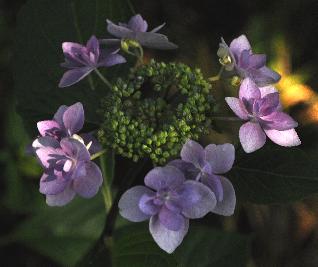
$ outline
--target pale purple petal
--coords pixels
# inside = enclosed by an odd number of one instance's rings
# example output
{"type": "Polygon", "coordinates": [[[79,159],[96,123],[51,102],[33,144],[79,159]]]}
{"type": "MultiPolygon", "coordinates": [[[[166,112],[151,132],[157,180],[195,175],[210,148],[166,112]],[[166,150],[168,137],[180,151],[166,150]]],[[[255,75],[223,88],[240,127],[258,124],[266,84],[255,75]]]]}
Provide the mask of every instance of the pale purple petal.
{"type": "Polygon", "coordinates": [[[41,121],[37,123],[37,127],[39,131],[39,133],[43,136],[50,135],[48,136],[53,135],[54,132],[61,131],[60,126],[56,121],[52,120],[47,120],[45,121],[41,121]]]}
{"type": "Polygon", "coordinates": [[[66,186],[64,191],[58,194],[54,195],[46,195],[46,203],[50,206],[63,206],[69,203],[75,196],[76,195],[74,191],[71,187],[71,182],[66,186]]]}
{"type": "Polygon", "coordinates": [[[200,170],[191,163],[178,159],[172,161],[167,164],[168,166],[172,166],[177,168],[182,171],[186,179],[195,179],[200,172],[200,170]]]}
{"type": "Polygon", "coordinates": [[[262,120],[265,120],[265,123],[263,127],[265,126],[264,130],[265,129],[273,129],[281,131],[288,130],[294,128],[298,126],[298,123],[292,118],[287,114],[283,112],[274,112],[270,114],[271,115],[261,117],[262,120]]]}
{"type": "Polygon", "coordinates": [[[102,66],[107,67],[113,66],[119,64],[125,63],[126,61],[126,59],[122,56],[118,54],[109,54],[98,63],[98,66],[102,66]]]}
{"type": "Polygon", "coordinates": [[[95,58],[95,63],[96,63],[100,55],[100,50],[99,45],[100,47],[98,39],[93,35],[87,42],[86,47],[88,50],[89,51],[93,53],[95,58]]]}
{"type": "Polygon", "coordinates": [[[269,94],[274,93],[278,93],[278,91],[274,86],[270,85],[262,87],[259,88],[261,93],[261,96],[262,98],[269,94]]]}
{"type": "Polygon", "coordinates": [[[141,198],[144,194],[149,194],[149,195],[154,193],[153,191],[144,186],[135,186],[125,192],[121,197],[118,204],[119,210],[119,214],[120,212],[121,216],[133,222],[140,222],[146,220],[150,218],[150,216],[142,212],[139,207],[139,202],[141,198]]]}
{"type": "Polygon", "coordinates": [[[221,183],[220,176],[219,176],[212,174],[209,175],[207,174],[204,175],[203,174],[200,180],[203,184],[210,188],[215,195],[217,200],[218,201],[222,201],[224,196],[223,187],[221,183]]]}
{"type": "Polygon", "coordinates": [[[84,46],[80,44],[72,42],[63,42],[62,45],[63,53],[70,54],[68,55],[73,55],[73,51],[76,50],[81,50],[84,46]]]}
{"type": "Polygon", "coordinates": [[[149,229],[152,236],[159,247],[165,251],[170,254],[180,245],[183,239],[187,233],[189,228],[189,221],[187,218],[185,221],[183,228],[178,231],[173,231],[169,230],[161,224],[159,219],[157,215],[156,216],[152,216],[149,223],[149,229]]]}
{"type": "Polygon", "coordinates": [[[182,213],[185,217],[193,219],[198,218],[202,218],[210,211],[215,207],[216,203],[216,199],[215,195],[208,187],[201,183],[194,181],[186,181],[181,187],[178,191],[181,197],[177,200],[181,203],[179,203],[183,208],[182,213]]]}
{"type": "Polygon", "coordinates": [[[59,124],[61,128],[64,128],[63,117],[64,112],[67,110],[68,106],[64,105],[63,105],[59,107],[57,111],[54,115],[53,119],[59,124]]]}
{"type": "Polygon", "coordinates": [[[80,67],[82,68],[78,68],[66,71],[63,76],[59,84],[59,87],[62,88],[70,86],[78,82],[87,76],[94,69],[91,67],[80,67]]]}
{"type": "Polygon", "coordinates": [[[273,130],[265,130],[266,135],[275,143],[282,146],[287,147],[297,146],[301,144],[301,142],[295,130],[296,129],[292,129],[284,131],[280,131],[272,129],[273,130]]]}
{"type": "Polygon", "coordinates": [[[84,144],[83,144],[79,141],[73,138],[65,138],[61,140],[60,144],[62,148],[64,153],[70,157],[81,161],[90,161],[90,155],[87,149],[84,144]]]}
{"type": "Polygon", "coordinates": [[[164,27],[166,23],[164,23],[160,25],[151,30],[150,32],[155,33],[157,32],[164,27]]]}
{"type": "Polygon", "coordinates": [[[276,83],[280,80],[281,76],[276,72],[272,70],[265,66],[259,69],[253,69],[249,70],[249,75],[255,82],[259,87],[267,86],[267,85],[276,83]]]}
{"type": "Polygon", "coordinates": [[[236,115],[243,120],[247,120],[248,118],[248,113],[243,103],[239,98],[231,97],[226,97],[225,100],[229,106],[236,115]]]}
{"type": "Polygon", "coordinates": [[[232,167],[234,162],[235,156],[235,149],[233,145],[231,144],[225,144],[219,145],[211,144],[205,147],[205,160],[209,163],[212,168],[212,172],[216,174],[222,174],[228,172],[232,167]]]}
{"type": "Polygon", "coordinates": [[[156,195],[153,191],[151,194],[146,194],[142,195],[138,204],[139,205],[139,209],[144,213],[151,216],[157,214],[159,211],[161,207],[160,205],[156,205],[153,200],[156,195]]]}
{"type": "Polygon", "coordinates": [[[40,147],[36,149],[37,158],[39,159],[41,164],[46,168],[54,167],[56,163],[56,159],[66,159],[64,152],[63,153],[62,149],[50,147],[40,147]]]}
{"type": "Polygon", "coordinates": [[[240,127],[239,134],[240,141],[243,148],[246,153],[250,153],[255,151],[262,147],[265,144],[266,140],[266,136],[263,130],[259,124],[260,123],[248,122],[247,122],[240,127]]]}
{"type": "Polygon", "coordinates": [[[107,21],[108,25],[107,26],[107,31],[111,34],[118,38],[121,38],[134,39],[134,32],[131,30],[125,27],[116,25],[112,21],[108,20],[107,21]]]}
{"type": "Polygon", "coordinates": [[[90,161],[83,164],[82,168],[85,168],[85,174],[84,176],[76,177],[73,178],[73,188],[76,193],[85,198],[90,198],[96,195],[103,181],[102,173],[101,172],[98,166],[93,162],[90,161]]]}
{"type": "Polygon", "coordinates": [[[70,136],[78,132],[83,128],[84,122],[84,112],[83,105],[79,102],[77,102],[77,103],[67,108],[63,115],[63,121],[65,128],[70,136]]]}
{"type": "Polygon", "coordinates": [[[236,197],[234,189],[232,184],[227,178],[220,176],[219,176],[221,183],[223,187],[223,200],[218,202],[217,203],[215,207],[212,211],[214,213],[225,216],[229,216],[233,215],[235,209],[236,203],[236,197]]]}
{"type": "Polygon", "coordinates": [[[179,230],[184,228],[185,220],[186,220],[184,216],[179,213],[174,212],[167,208],[168,207],[163,206],[160,211],[158,215],[159,219],[161,224],[169,230],[174,231],[179,231],[179,230]]]}
{"type": "Polygon", "coordinates": [[[251,47],[249,42],[246,36],[244,35],[242,35],[232,41],[230,45],[230,49],[232,53],[236,55],[240,55],[244,50],[251,50],[251,47]]]}
{"type": "Polygon", "coordinates": [[[245,78],[242,83],[240,87],[239,93],[239,97],[242,101],[243,98],[248,100],[249,99],[253,98],[255,99],[259,99],[261,96],[260,90],[259,89],[255,83],[249,78],[245,78]]]}
{"type": "Polygon", "coordinates": [[[167,37],[165,35],[157,33],[147,32],[136,32],[135,37],[134,39],[138,41],[141,45],[149,48],[160,49],[164,50],[177,49],[178,47],[177,45],[169,41],[167,37]]]}
{"type": "Polygon", "coordinates": [[[161,189],[168,189],[166,188],[172,189],[176,188],[184,182],[185,178],[182,172],[178,169],[172,166],[167,166],[163,167],[157,167],[151,170],[146,176],[144,180],[146,186],[147,186],[157,191],[161,189]]]}
{"type": "Polygon", "coordinates": [[[40,183],[40,187],[39,191],[43,194],[46,194],[55,195],[64,191],[66,186],[68,182],[69,181],[65,179],[60,175],[55,175],[53,170],[46,173],[44,173],[41,178],[40,183]]]}
{"type": "Polygon", "coordinates": [[[197,167],[203,166],[204,164],[204,150],[202,146],[197,142],[192,140],[188,140],[183,146],[180,154],[182,159],[182,160],[193,164],[197,167]]]}
{"type": "Polygon", "coordinates": [[[148,25],[146,21],[144,20],[140,14],[137,14],[130,19],[128,23],[128,27],[132,30],[138,32],[146,32],[148,28],[148,25]]]}

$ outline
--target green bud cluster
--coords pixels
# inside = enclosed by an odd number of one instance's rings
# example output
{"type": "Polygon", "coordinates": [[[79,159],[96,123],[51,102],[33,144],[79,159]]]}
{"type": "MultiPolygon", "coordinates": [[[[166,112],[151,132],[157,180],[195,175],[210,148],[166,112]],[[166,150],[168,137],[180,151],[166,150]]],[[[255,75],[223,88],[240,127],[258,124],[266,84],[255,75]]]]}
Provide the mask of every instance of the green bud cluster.
{"type": "Polygon", "coordinates": [[[210,119],[215,103],[210,91],[211,86],[203,77],[199,69],[193,70],[184,64],[168,63],[158,63],[153,60],[148,64],[140,66],[137,70],[132,70],[127,80],[118,79],[113,86],[109,96],[102,100],[101,111],[103,122],[99,131],[99,139],[102,144],[112,148],[118,153],[125,157],[132,158],[135,162],[144,157],[150,157],[155,164],[163,164],[170,158],[178,155],[183,144],[189,139],[197,140],[202,135],[207,133],[211,125],[210,119]]]}

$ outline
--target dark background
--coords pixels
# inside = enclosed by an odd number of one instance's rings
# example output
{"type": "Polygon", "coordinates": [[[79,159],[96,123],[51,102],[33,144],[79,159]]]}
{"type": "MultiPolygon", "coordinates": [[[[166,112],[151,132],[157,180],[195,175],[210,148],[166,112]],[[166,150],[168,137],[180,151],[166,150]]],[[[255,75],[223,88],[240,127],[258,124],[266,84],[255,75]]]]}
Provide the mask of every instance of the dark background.
{"type": "MultiPolygon", "coordinates": [[[[133,4],[137,13],[141,13],[149,23],[151,28],[165,21],[167,25],[164,31],[172,41],[179,45],[178,53],[159,53],[155,55],[166,60],[182,61],[192,66],[200,67],[207,76],[216,74],[219,67],[216,56],[219,40],[222,35],[228,43],[243,32],[247,35],[255,51],[267,53],[270,65],[282,74],[283,78],[278,85],[284,106],[300,123],[299,131],[304,148],[317,146],[318,98],[318,19],[318,1],[310,0],[256,1],[238,0],[217,1],[199,0],[195,1],[173,0],[159,0],[155,1],[135,0],[133,4]]],[[[11,69],[14,58],[13,47],[15,36],[16,14],[25,1],[15,0],[2,0],[0,6],[0,168],[0,235],[5,236],[24,220],[28,220],[34,201],[43,201],[41,195],[36,191],[40,170],[33,159],[25,156],[24,147],[30,139],[23,130],[23,123],[15,112],[14,90],[11,69]]],[[[263,266],[314,267],[318,266],[318,198],[313,197],[303,201],[286,205],[273,205],[267,206],[247,204],[241,207],[236,214],[224,227],[234,229],[243,234],[251,234],[253,238],[249,266],[263,266]]],[[[3,237],[0,241],[0,266],[59,266],[48,258],[17,243],[7,243],[3,237]]],[[[220,141],[229,139],[234,134],[216,136],[220,141]]],[[[215,221],[206,223],[222,224],[216,216],[215,221]]],[[[146,56],[153,56],[147,51],[146,56]]]]}

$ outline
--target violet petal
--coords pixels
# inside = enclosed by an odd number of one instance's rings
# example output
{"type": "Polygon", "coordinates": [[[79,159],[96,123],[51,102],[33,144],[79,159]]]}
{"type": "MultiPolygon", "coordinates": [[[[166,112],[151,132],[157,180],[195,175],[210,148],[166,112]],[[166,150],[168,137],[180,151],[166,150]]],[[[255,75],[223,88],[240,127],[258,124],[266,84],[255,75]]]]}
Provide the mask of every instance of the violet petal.
{"type": "Polygon", "coordinates": [[[295,130],[295,129],[286,130],[284,131],[280,131],[272,129],[273,130],[264,130],[267,136],[275,143],[282,146],[287,147],[297,146],[301,144],[301,142],[295,130]]]}
{"type": "Polygon", "coordinates": [[[266,136],[263,130],[259,124],[260,123],[248,122],[247,122],[240,127],[239,134],[240,141],[243,148],[246,153],[250,153],[255,151],[260,148],[265,144],[266,140],[266,136]]]}
{"type": "Polygon", "coordinates": [[[75,196],[76,195],[74,191],[71,187],[71,182],[68,182],[70,183],[66,186],[64,191],[58,194],[54,195],[46,195],[46,203],[50,206],[63,206],[69,203],[75,196]]]}
{"type": "Polygon", "coordinates": [[[69,107],[68,107],[66,111],[64,112],[63,117],[63,122],[66,129],[69,135],[71,136],[76,133],[80,131],[83,127],[84,123],[84,112],[83,105],[79,102],[69,107]]]}
{"type": "Polygon", "coordinates": [[[70,86],[78,82],[84,78],[88,75],[93,71],[93,68],[91,67],[82,67],[80,68],[72,69],[65,72],[59,84],[59,87],[62,88],[70,86]]]}

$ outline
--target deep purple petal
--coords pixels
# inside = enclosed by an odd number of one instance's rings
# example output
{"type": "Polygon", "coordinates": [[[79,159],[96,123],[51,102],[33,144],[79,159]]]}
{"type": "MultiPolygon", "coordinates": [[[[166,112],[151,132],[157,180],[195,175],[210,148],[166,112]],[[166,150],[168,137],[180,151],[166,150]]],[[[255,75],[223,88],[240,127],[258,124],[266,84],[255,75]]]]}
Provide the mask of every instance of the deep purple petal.
{"type": "Polygon", "coordinates": [[[280,106],[279,93],[271,93],[269,94],[268,94],[261,99],[261,105],[259,110],[259,114],[262,116],[266,116],[279,109],[280,106]]]}
{"type": "Polygon", "coordinates": [[[84,134],[80,134],[80,136],[83,140],[86,147],[89,144],[91,144],[88,150],[90,151],[88,152],[92,155],[102,150],[102,146],[101,145],[98,141],[93,135],[93,133],[82,133],[84,134]]]}
{"type": "Polygon", "coordinates": [[[134,39],[134,32],[126,27],[115,25],[112,21],[108,20],[107,21],[108,25],[107,26],[107,31],[111,34],[118,38],[125,39],[134,39]]]}
{"type": "Polygon", "coordinates": [[[254,99],[259,99],[261,96],[260,90],[259,89],[255,83],[249,78],[245,78],[242,83],[240,87],[239,93],[239,97],[242,101],[242,99],[246,99],[248,100],[253,98],[254,99]]]}
{"type": "Polygon", "coordinates": [[[65,154],[73,159],[75,159],[78,161],[90,161],[90,155],[87,149],[84,144],[83,144],[79,141],[73,138],[65,138],[61,140],[60,144],[65,154]]]}
{"type": "Polygon", "coordinates": [[[32,143],[32,147],[35,149],[46,147],[50,147],[54,149],[61,147],[59,143],[55,138],[46,136],[47,137],[40,137],[33,141],[35,142],[32,143]]]}
{"type": "Polygon", "coordinates": [[[35,150],[37,157],[44,168],[54,168],[56,164],[56,159],[62,159],[60,160],[66,159],[64,152],[61,150],[63,149],[50,147],[46,146],[48,147],[40,147],[35,150]]]}
{"type": "Polygon", "coordinates": [[[185,217],[193,219],[198,218],[202,218],[210,211],[215,207],[216,203],[216,199],[215,195],[208,187],[203,184],[199,182],[193,181],[186,181],[178,190],[178,194],[180,194],[179,203],[183,208],[182,213],[185,217]]]}
{"type": "Polygon", "coordinates": [[[95,64],[96,63],[100,55],[100,47],[98,39],[93,35],[88,41],[86,45],[86,49],[87,48],[89,52],[93,53],[95,61],[94,59],[95,64]]]}
{"type": "Polygon", "coordinates": [[[251,77],[258,86],[261,87],[276,83],[280,80],[281,76],[276,72],[272,70],[265,66],[259,69],[251,69],[249,72],[249,77],[251,77]]]}
{"type": "Polygon", "coordinates": [[[187,233],[189,228],[189,220],[185,218],[184,226],[178,231],[172,231],[168,229],[160,223],[160,221],[157,215],[156,216],[152,216],[150,219],[149,225],[149,229],[152,236],[159,247],[165,251],[170,254],[180,245],[183,239],[187,233]]]}
{"type": "Polygon", "coordinates": [[[140,222],[146,220],[150,218],[150,216],[142,212],[139,207],[139,202],[141,198],[144,194],[148,194],[150,195],[154,193],[153,191],[144,186],[135,186],[125,192],[121,197],[118,204],[119,210],[121,216],[133,222],[140,222]]]}
{"type": "Polygon", "coordinates": [[[163,206],[160,211],[158,215],[160,220],[161,224],[169,230],[173,231],[177,231],[183,228],[184,228],[185,220],[186,220],[184,216],[179,213],[174,212],[164,206],[163,206]]]}
{"type": "Polygon", "coordinates": [[[256,69],[260,68],[264,66],[266,62],[266,55],[264,54],[253,54],[249,56],[249,60],[248,65],[249,68],[256,68],[256,69]]]}
{"type": "Polygon", "coordinates": [[[261,119],[265,121],[265,125],[263,127],[265,126],[266,129],[273,129],[281,131],[288,130],[294,128],[298,126],[298,123],[292,118],[287,114],[283,112],[274,112],[270,114],[271,115],[261,117],[261,119]]]}
{"type": "Polygon", "coordinates": [[[70,86],[78,82],[87,76],[94,69],[91,67],[82,67],[80,68],[72,69],[65,72],[59,84],[59,87],[62,88],[70,86]]]}
{"type": "Polygon", "coordinates": [[[41,178],[40,183],[40,187],[39,189],[40,193],[45,194],[55,195],[64,191],[66,186],[68,182],[69,181],[65,179],[61,176],[63,175],[55,175],[54,171],[52,170],[53,171],[48,171],[48,173],[44,173],[41,178]]]}
{"type": "Polygon", "coordinates": [[[212,168],[212,172],[216,174],[222,174],[228,172],[232,167],[234,162],[235,156],[235,149],[233,145],[231,144],[225,144],[219,145],[211,144],[205,147],[205,160],[209,163],[212,168]]]}
{"type": "Polygon", "coordinates": [[[263,130],[259,124],[260,123],[248,122],[244,124],[240,128],[239,132],[239,136],[241,144],[243,148],[246,153],[250,153],[255,151],[260,148],[265,144],[266,140],[266,136],[263,130]]]}
{"type": "Polygon", "coordinates": [[[244,35],[242,35],[232,41],[230,45],[230,49],[232,53],[239,57],[241,53],[245,50],[251,50],[251,47],[249,42],[246,36],[244,35]]]}
{"type": "Polygon", "coordinates": [[[161,189],[168,189],[166,188],[172,189],[176,188],[184,182],[185,178],[182,172],[178,169],[172,166],[167,166],[163,167],[157,167],[153,169],[149,172],[148,173],[144,179],[145,185],[157,191],[161,189]]]}
{"type": "Polygon", "coordinates": [[[64,105],[63,105],[59,107],[57,111],[54,115],[53,120],[55,120],[60,126],[60,127],[64,128],[63,117],[64,112],[67,110],[68,106],[64,105]]]}
{"type": "Polygon", "coordinates": [[[98,66],[104,67],[108,67],[113,66],[119,64],[125,63],[126,61],[126,59],[122,56],[118,54],[109,54],[102,60],[98,63],[98,66]]]}
{"type": "Polygon", "coordinates": [[[222,184],[219,176],[212,174],[209,175],[207,174],[204,175],[203,174],[200,180],[203,184],[210,188],[211,191],[215,194],[217,201],[222,201],[224,196],[224,193],[222,184]]]}
{"type": "Polygon", "coordinates": [[[180,154],[183,161],[185,161],[194,164],[197,168],[203,167],[204,163],[204,150],[202,146],[197,142],[192,140],[188,140],[183,146],[180,154]]]}
{"type": "Polygon", "coordinates": [[[266,135],[275,143],[282,146],[287,147],[297,146],[301,144],[301,142],[295,130],[295,129],[286,130],[284,131],[280,131],[272,129],[273,130],[265,130],[266,135]]]}
{"type": "Polygon", "coordinates": [[[153,200],[156,195],[154,192],[151,192],[151,194],[146,194],[142,195],[138,204],[139,205],[139,209],[144,213],[151,216],[157,214],[159,211],[161,207],[161,206],[155,204],[153,200]]]}
{"type": "Polygon", "coordinates": [[[84,122],[84,112],[83,105],[79,102],[77,102],[77,103],[67,108],[63,115],[63,122],[67,132],[70,136],[78,132],[83,128],[84,122]]]}
{"type": "Polygon", "coordinates": [[[169,50],[173,49],[177,49],[178,47],[177,45],[169,41],[167,37],[165,35],[157,33],[147,32],[137,32],[134,39],[138,41],[142,46],[155,49],[169,50]]]}
{"type": "Polygon", "coordinates": [[[85,169],[85,174],[84,176],[76,177],[73,178],[73,188],[76,193],[85,198],[90,198],[96,195],[103,181],[103,179],[101,171],[97,165],[93,162],[89,161],[91,162],[87,162],[81,167],[85,169]]]}
{"type": "Polygon", "coordinates": [[[232,183],[226,178],[222,176],[219,176],[223,189],[223,199],[222,201],[218,201],[215,207],[212,211],[214,213],[225,216],[231,216],[234,212],[236,204],[236,197],[234,189],[232,183]]]}
{"type": "Polygon", "coordinates": [[[248,118],[248,113],[243,103],[239,98],[231,97],[226,97],[225,100],[234,113],[240,118],[244,120],[247,120],[248,118]]]}
{"type": "Polygon", "coordinates": [[[201,171],[191,163],[178,159],[172,161],[167,164],[169,166],[173,166],[181,170],[184,175],[186,179],[195,179],[199,173],[201,171]]]}
{"type": "Polygon", "coordinates": [[[128,27],[132,30],[138,32],[146,32],[148,28],[148,24],[147,23],[142,17],[140,14],[138,14],[132,17],[131,18],[128,23],[128,27]]]}
{"type": "Polygon", "coordinates": [[[69,203],[75,196],[76,195],[74,191],[71,187],[71,182],[66,186],[64,191],[58,194],[54,195],[46,195],[46,203],[50,206],[63,206],[69,203]]]}

